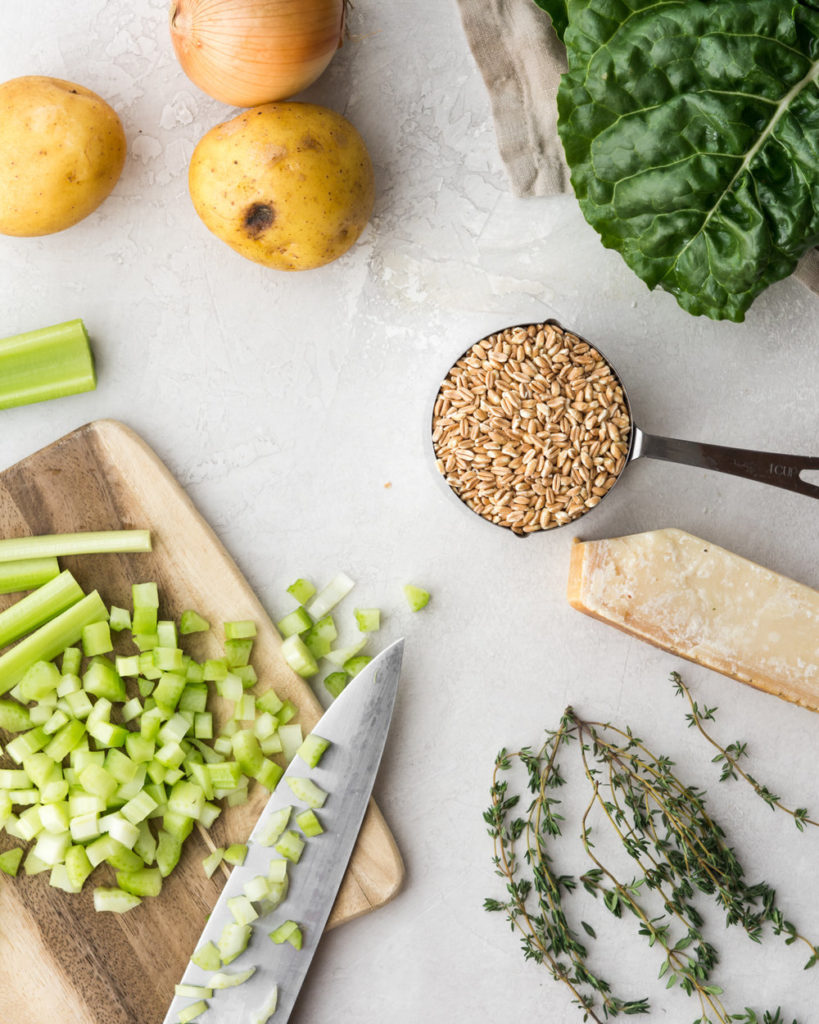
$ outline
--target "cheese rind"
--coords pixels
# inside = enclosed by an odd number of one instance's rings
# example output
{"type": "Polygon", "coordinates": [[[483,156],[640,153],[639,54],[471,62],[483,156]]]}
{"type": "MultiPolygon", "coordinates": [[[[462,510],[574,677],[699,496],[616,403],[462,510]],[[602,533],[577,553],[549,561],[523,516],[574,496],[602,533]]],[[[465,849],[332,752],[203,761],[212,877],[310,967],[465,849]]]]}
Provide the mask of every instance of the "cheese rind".
{"type": "Polygon", "coordinates": [[[576,543],[572,553],[567,597],[573,607],[670,652],[813,710],[819,710],[819,592],[679,529],[664,529],[607,540],[576,543]]]}

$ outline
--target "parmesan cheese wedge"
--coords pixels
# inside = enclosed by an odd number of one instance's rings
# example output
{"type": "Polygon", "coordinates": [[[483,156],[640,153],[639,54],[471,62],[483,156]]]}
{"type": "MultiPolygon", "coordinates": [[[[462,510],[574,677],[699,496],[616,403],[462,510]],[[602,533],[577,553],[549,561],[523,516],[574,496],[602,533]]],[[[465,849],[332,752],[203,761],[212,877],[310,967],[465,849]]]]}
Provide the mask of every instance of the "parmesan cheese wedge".
{"type": "Polygon", "coordinates": [[[819,711],[819,592],[676,528],[661,530],[606,540],[576,543],[572,551],[567,599],[575,608],[672,653],[810,709],[819,711]]]}

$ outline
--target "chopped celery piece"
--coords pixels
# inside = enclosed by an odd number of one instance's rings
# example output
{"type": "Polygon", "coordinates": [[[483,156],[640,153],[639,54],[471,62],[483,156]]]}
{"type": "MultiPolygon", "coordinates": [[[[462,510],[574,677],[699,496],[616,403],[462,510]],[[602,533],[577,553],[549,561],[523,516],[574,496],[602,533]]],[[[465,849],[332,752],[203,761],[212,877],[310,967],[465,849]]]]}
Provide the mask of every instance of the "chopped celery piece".
{"type": "Polygon", "coordinates": [[[0,656],[0,695],[16,685],[29,667],[37,661],[53,659],[67,647],[77,642],[81,637],[83,628],[90,623],[107,618],[107,610],[97,591],[94,591],[21,640],[13,647],[0,656]]]}
{"type": "Polygon", "coordinates": [[[256,841],[261,845],[267,847],[273,846],[287,827],[293,809],[289,806],[271,812],[266,819],[255,837],[256,841]]]}
{"type": "Polygon", "coordinates": [[[146,530],[124,530],[122,531],[94,531],[0,539],[0,561],[6,561],[56,555],[56,557],[108,553],[151,552],[150,532],[146,530]]]}
{"type": "Polygon", "coordinates": [[[80,845],[73,845],[67,852],[65,858],[65,864],[70,884],[80,891],[85,881],[93,871],[93,867],[86,852],[86,848],[80,845]]]}
{"type": "Polygon", "coordinates": [[[60,571],[57,558],[53,556],[11,561],[0,563],[0,594],[15,593],[36,589],[59,575],[60,571]]]}
{"type": "Polygon", "coordinates": [[[312,808],[318,808],[323,806],[326,801],[328,794],[318,786],[309,778],[293,777],[286,780],[288,785],[295,797],[312,808]]]}
{"type": "Polygon", "coordinates": [[[267,1024],[276,1011],[278,999],[278,986],[274,985],[272,992],[266,1003],[260,1009],[251,1019],[250,1024],[267,1024]]]}
{"type": "Polygon", "coordinates": [[[261,902],[269,895],[270,889],[268,879],[264,876],[259,875],[246,882],[243,888],[245,896],[252,902],[261,902]]]}
{"type": "Polygon", "coordinates": [[[286,830],[275,845],[275,850],[283,857],[296,864],[301,856],[305,845],[304,841],[294,830],[286,830]]]}
{"type": "Polygon", "coordinates": [[[186,984],[177,984],[175,987],[175,995],[184,998],[206,999],[212,997],[212,990],[205,987],[186,984]]]}
{"type": "Polygon", "coordinates": [[[251,620],[237,620],[224,623],[224,631],[226,640],[246,639],[257,637],[257,631],[255,622],[251,620]]]}
{"type": "Polygon", "coordinates": [[[318,673],[318,664],[300,636],[293,635],[286,638],[281,645],[281,652],[290,667],[302,677],[307,678],[318,673]]]}
{"type": "Polygon", "coordinates": [[[108,622],[102,621],[87,625],[82,632],[82,643],[84,656],[89,657],[105,654],[113,650],[113,645],[108,622]]]}
{"type": "Polygon", "coordinates": [[[360,632],[377,632],[380,628],[380,610],[376,608],[358,609],[354,609],[354,615],[360,632]]]}
{"type": "Polygon", "coordinates": [[[227,900],[227,905],[236,923],[240,925],[246,925],[257,919],[259,915],[248,898],[244,895],[239,895],[227,900]]]}
{"type": "Polygon", "coordinates": [[[327,614],[316,622],[302,637],[307,648],[316,659],[324,657],[330,652],[333,643],[338,637],[337,629],[332,616],[327,614]]]}
{"type": "Polygon", "coordinates": [[[176,673],[167,672],[163,673],[152,694],[157,706],[164,711],[172,712],[176,707],[186,686],[186,680],[184,676],[176,673]]]}
{"type": "Polygon", "coordinates": [[[116,671],[115,663],[111,661],[103,655],[94,656],[82,678],[83,688],[89,693],[95,696],[104,698],[111,702],[124,702],[127,696],[124,682],[116,671]]]}
{"type": "Polygon", "coordinates": [[[155,897],[160,894],[162,887],[162,876],[159,870],[155,868],[143,868],[132,871],[118,871],[116,875],[117,886],[125,892],[142,897],[155,897]]]}
{"type": "Polygon", "coordinates": [[[31,632],[81,600],[84,595],[81,588],[70,572],[64,571],[37,590],[14,603],[0,614],[0,647],[4,647],[13,641],[31,632]]]}
{"type": "Polygon", "coordinates": [[[193,633],[202,632],[206,631],[210,629],[210,624],[206,619],[193,609],[186,609],[181,615],[179,625],[179,632],[183,635],[189,635],[193,633]]]}
{"type": "Polygon", "coordinates": [[[193,819],[198,819],[204,807],[205,795],[201,788],[194,783],[186,781],[179,781],[173,787],[169,796],[168,805],[171,812],[193,819]]]}
{"type": "Polygon", "coordinates": [[[430,599],[430,594],[421,588],[410,584],[403,586],[403,592],[411,611],[416,612],[424,608],[428,603],[430,599]]]}
{"type": "Polygon", "coordinates": [[[131,629],[131,616],[127,609],[116,606],[112,606],[109,611],[109,626],[111,630],[118,632],[131,629]]]}
{"type": "Polygon", "coordinates": [[[82,652],[80,647],[68,647],[63,651],[61,667],[63,675],[78,675],[80,669],[82,658],[82,652]]]}
{"type": "Polygon", "coordinates": [[[285,859],[272,859],[268,871],[268,878],[271,884],[283,884],[287,882],[288,878],[288,861],[285,859]]]}
{"type": "Polygon", "coordinates": [[[251,967],[243,971],[234,973],[226,972],[219,972],[213,975],[206,984],[214,990],[220,990],[240,985],[246,982],[255,973],[256,967],[251,967]]]}
{"type": "Polygon", "coordinates": [[[205,874],[208,878],[211,878],[222,862],[224,853],[224,848],[215,848],[208,856],[203,859],[202,863],[205,874]]]}
{"type": "Polygon", "coordinates": [[[287,588],[287,592],[293,596],[300,605],[306,604],[316,593],[316,587],[308,580],[303,578],[299,578],[287,588]]]}
{"type": "Polygon", "coordinates": [[[300,929],[296,921],[288,920],[273,931],[269,936],[275,944],[281,944],[287,941],[297,949],[301,949],[303,937],[300,929]]]}
{"type": "Polygon", "coordinates": [[[365,666],[371,662],[372,657],[364,655],[360,655],[351,658],[344,663],[343,669],[351,678],[358,674],[365,666]]]}
{"type": "Polygon", "coordinates": [[[178,704],[179,711],[188,711],[196,713],[202,713],[206,712],[208,693],[207,684],[187,682],[178,704]]]}
{"type": "Polygon", "coordinates": [[[203,668],[204,681],[220,681],[225,679],[228,674],[228,667],[224,659],[209,659],[205,661],[203,668]]]}
{"type": "Polygon", "coordinates": [[[256,707],[258,712],[266,712],[275,715],[283,707],[283,703],[272,688],[256,697],[256,707]]]}
{"type": "Polygon", "coordinates": [[[235,639],[225,641],[225,661],[230,669],[247,666],[254,642],[253,639],[235,639]]]}
{"type": "Polygon", "coordinates": [[[247,844],[232,844],[225,850],[224,859],[227,862],[235,866],[239,866],[243,864],[247,854],[247,844]]]}
{"type": "Polygon", "coordinates": [[[236,732],[232,738],[232,745],[235,759],[243,772],[254,778],[262,768],[264,760],[258,741],[252,730],[244,729],[236,732]]]}
{"type": "Polygon", "coordinates": [[[17,847],[0,854],[0,870],[7,875],[16,876],[23,856],[23,848],[17,847]]]}
{"type": "Polygon", "coordinates": [[[45,753],[55,761],[60,762],[84,741],[86,729],[81,720],[73,719],[59,729],[45,748],[45,753]]]}
{"type": "Polygon", "coordinates": [[[0,729],[13,733],[21,732],[29,728],[32,724],[29,710],[15,701],[8,699],[0,699],[0,729]]]}
{"type": "Polygon", "coordinates": [[[184,669],[184,655],[182,650],[178,648],[162,645],[160,640],[160,645],[153,649],[152,654],[152,659],[156,668],[163,672],[181,673],[184,669]]]}
{"type": "Polygon", "coordinates": [[[208,1003],[204,1000],[200,1000],[177,1012],[177,1024],[190,1024],[199,1016],[205,1012],[208,1008],[208,1003]]]}
{"type": "Polygon", "coordinates": [[[280,634],[285,638],[292,635],[304,633],[313,626],[313,620],[303,607],[299,607],[285,616],[275,624],[280,634]]]}
{"type": "Polygon", "coordinates": [[[127,893],[118,888],[97,887],[93,893],[94,907],[97,912],[105,912],[124,913],[138,906],[142,901],[139,896],[127,893]]]}
{"type": "Polygon", "coordinates": [[[195,951],[191,959],[195,965],[206,971],[217,971],[222,965],[220,954],[215,943],[209,941],[195,951]]]}
{"type": "Polygon", "coordinates": [[[289,763],[296,754],[303,741],[303,734],[300,724],[286,724],[279,727],[278,734],[281,740],[284,760],[289,763]]]}
{"type": "Polygon", "coordinates": [[[244,688],[240,678],[229,672],[224,678],[215,682],[216,692],[222,697],[235,703],[240,700],[244,694],[244,688]]]}
{"type": "Polygon", "coordinates": [[[93,357],[86,329],[82,319],[74,319],[56,325],[40,328],[3,339],[0,343],[0,409],[54,399],[93,390],[96,386],[96,377],[93,357]]]}
{"type": "Polygon", "coordinates": [[[194,734],[195,738],[200,740],[213,739],[213,717],[211,712],[195,713],[194,722],[194,734]]]}
{"type": "Polygon", "coordinates": [[[307,610],[314,620],[321,618],[341,601],[354,587],[354,582],[344,572],[339,572],[319,593],[315,595],[307,606],[307,610]]]}
{"type": "Polygon", "coordinates": [[[160,647],[174,649],[178,647],[178,638],[176,625],[174,621],[170,620],[158,620],[156,631],[160,647]]]}
{"type": "Polygon", "coordinates": [[[157,802],[143,789],[134,797],[125,803],[121,809],[121,812],[128,821],[135,825],[139,825],[139,823],[149,817],[152,812],[157,809],[157,802]]]}
{"type": "Polygon", "coordinates": [[[312,768],[317,766],[326,750],[330,745],[329,741],[321,737],[314,733],[310,733],[304,740],[296,752],[296,754],[312,768]]]}
{"type": "Polygon", "coordinates": [[[312,809],[308,809],[298,814],[295,819],[296,823],[306,837],[312,837],[321,834],[324,830],[319,820],[312,809]]]}
{"type": "Polygon", "coordinates": [[[49,882],[50,886],[72,894],[75,894],[81,891],[71,880],[66,867],[64,863],[56,864],[52,867],[49,882]]]}
{"type": "Polygon", "coordinates": [[[61,675],[55,664],[49,661],[39,661],[31,665],[22,678],[19,684],[19,695],[21,700],[26,703],[33,701],[41,701],[49,694],[56,691],[61,682],[61,675]]]}
{"type": "Polygon", "coordinates": [[[158,588],[156,583],[154,581],[132,585],[132,604],[134,609],[145,608],[158,609],[159,603],[158,588]]]}
{"type": "Polygon", "coordinates": [[[356,656],[366,646],[367,638],[363,638],[349,645],[331,650],[326,656],[326,660],[337,667],[341,667],[352,658],[356,656]]]}
{"type": "Polygon", "coordinates": [[[264,758],[261,767],[255,775],[256,780],[267,789],[272,792],[283,775],[284,769],[274,761],[264,758]]]}
{"type": "Polygon", "coordinates": [[[159,831],[156,858],[157,865],[163,877],[167,877],[177,865],[181,853],[182,841],[164,829],[159,831]]]}

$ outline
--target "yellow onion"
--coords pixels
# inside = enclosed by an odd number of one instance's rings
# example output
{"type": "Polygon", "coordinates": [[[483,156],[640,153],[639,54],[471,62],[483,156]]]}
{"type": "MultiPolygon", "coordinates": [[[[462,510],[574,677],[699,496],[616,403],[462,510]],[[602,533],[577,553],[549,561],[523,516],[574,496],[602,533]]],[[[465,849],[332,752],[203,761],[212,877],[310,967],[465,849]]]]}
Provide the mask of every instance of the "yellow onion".
{"type": "Polygon", "coordinates": [[[321,75],[342,43],[346,0],[173,0],[170,12],[170,27],[173,46],[185,73],[202,90],[218,100],[234,106],[249,107],[288,98],[308,87],[321,75]]]}

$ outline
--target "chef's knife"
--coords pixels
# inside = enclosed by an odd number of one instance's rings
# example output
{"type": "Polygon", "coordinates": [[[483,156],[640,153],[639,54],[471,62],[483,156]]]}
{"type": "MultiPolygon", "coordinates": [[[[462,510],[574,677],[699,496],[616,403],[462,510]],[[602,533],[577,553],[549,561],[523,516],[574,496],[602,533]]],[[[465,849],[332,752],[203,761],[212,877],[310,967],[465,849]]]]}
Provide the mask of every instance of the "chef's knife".
{"type": "MultiPolygon", "coordinates": [[[[209,941],[218,942],[225,924],[233,919],[226,900],[242,894],[245,883],[259,875],[267,875],[270,861],[280,855],[258,841],[271,814],[292,805],[290,828],[296,828],[292,817],[305,808],[294,796],[286,780],[296,777],[308,777],[330,795],[318,813],[324,832],[307,840],[299,862],[289,865],[290,886],[285,900],[270,914],[253,922],[253,933],[247,950],[223,970],[234,974],[253,966],[256,972],[243,985],[214,991],[206,1011],[195,1019],[203,1024],[248,1024],[255,1019],[278,986],[278,1002],[270,1024],[286,1024],[334,902],[360,828],[384,748],[398,685],[403,651],[403,638],[384,650],[352,680],[311,731],[331,743],[315,769],[295,756],[270,798],[248,841],[248,853],[243,866],[234,868],[207,922],[196,949],[209,941]],[[289,942],[275,945],[268,934],[285,920],[295,920],[303,934],[303,947],[297,951],[289,942]]],[[[184,984],[206,987],[211,974],[190,962],[182,980],[184,984]]],[[[176,1024],[180,1010],[193,1002],[190,998],[175,997],[163,1024],[176,1024]]]]}

